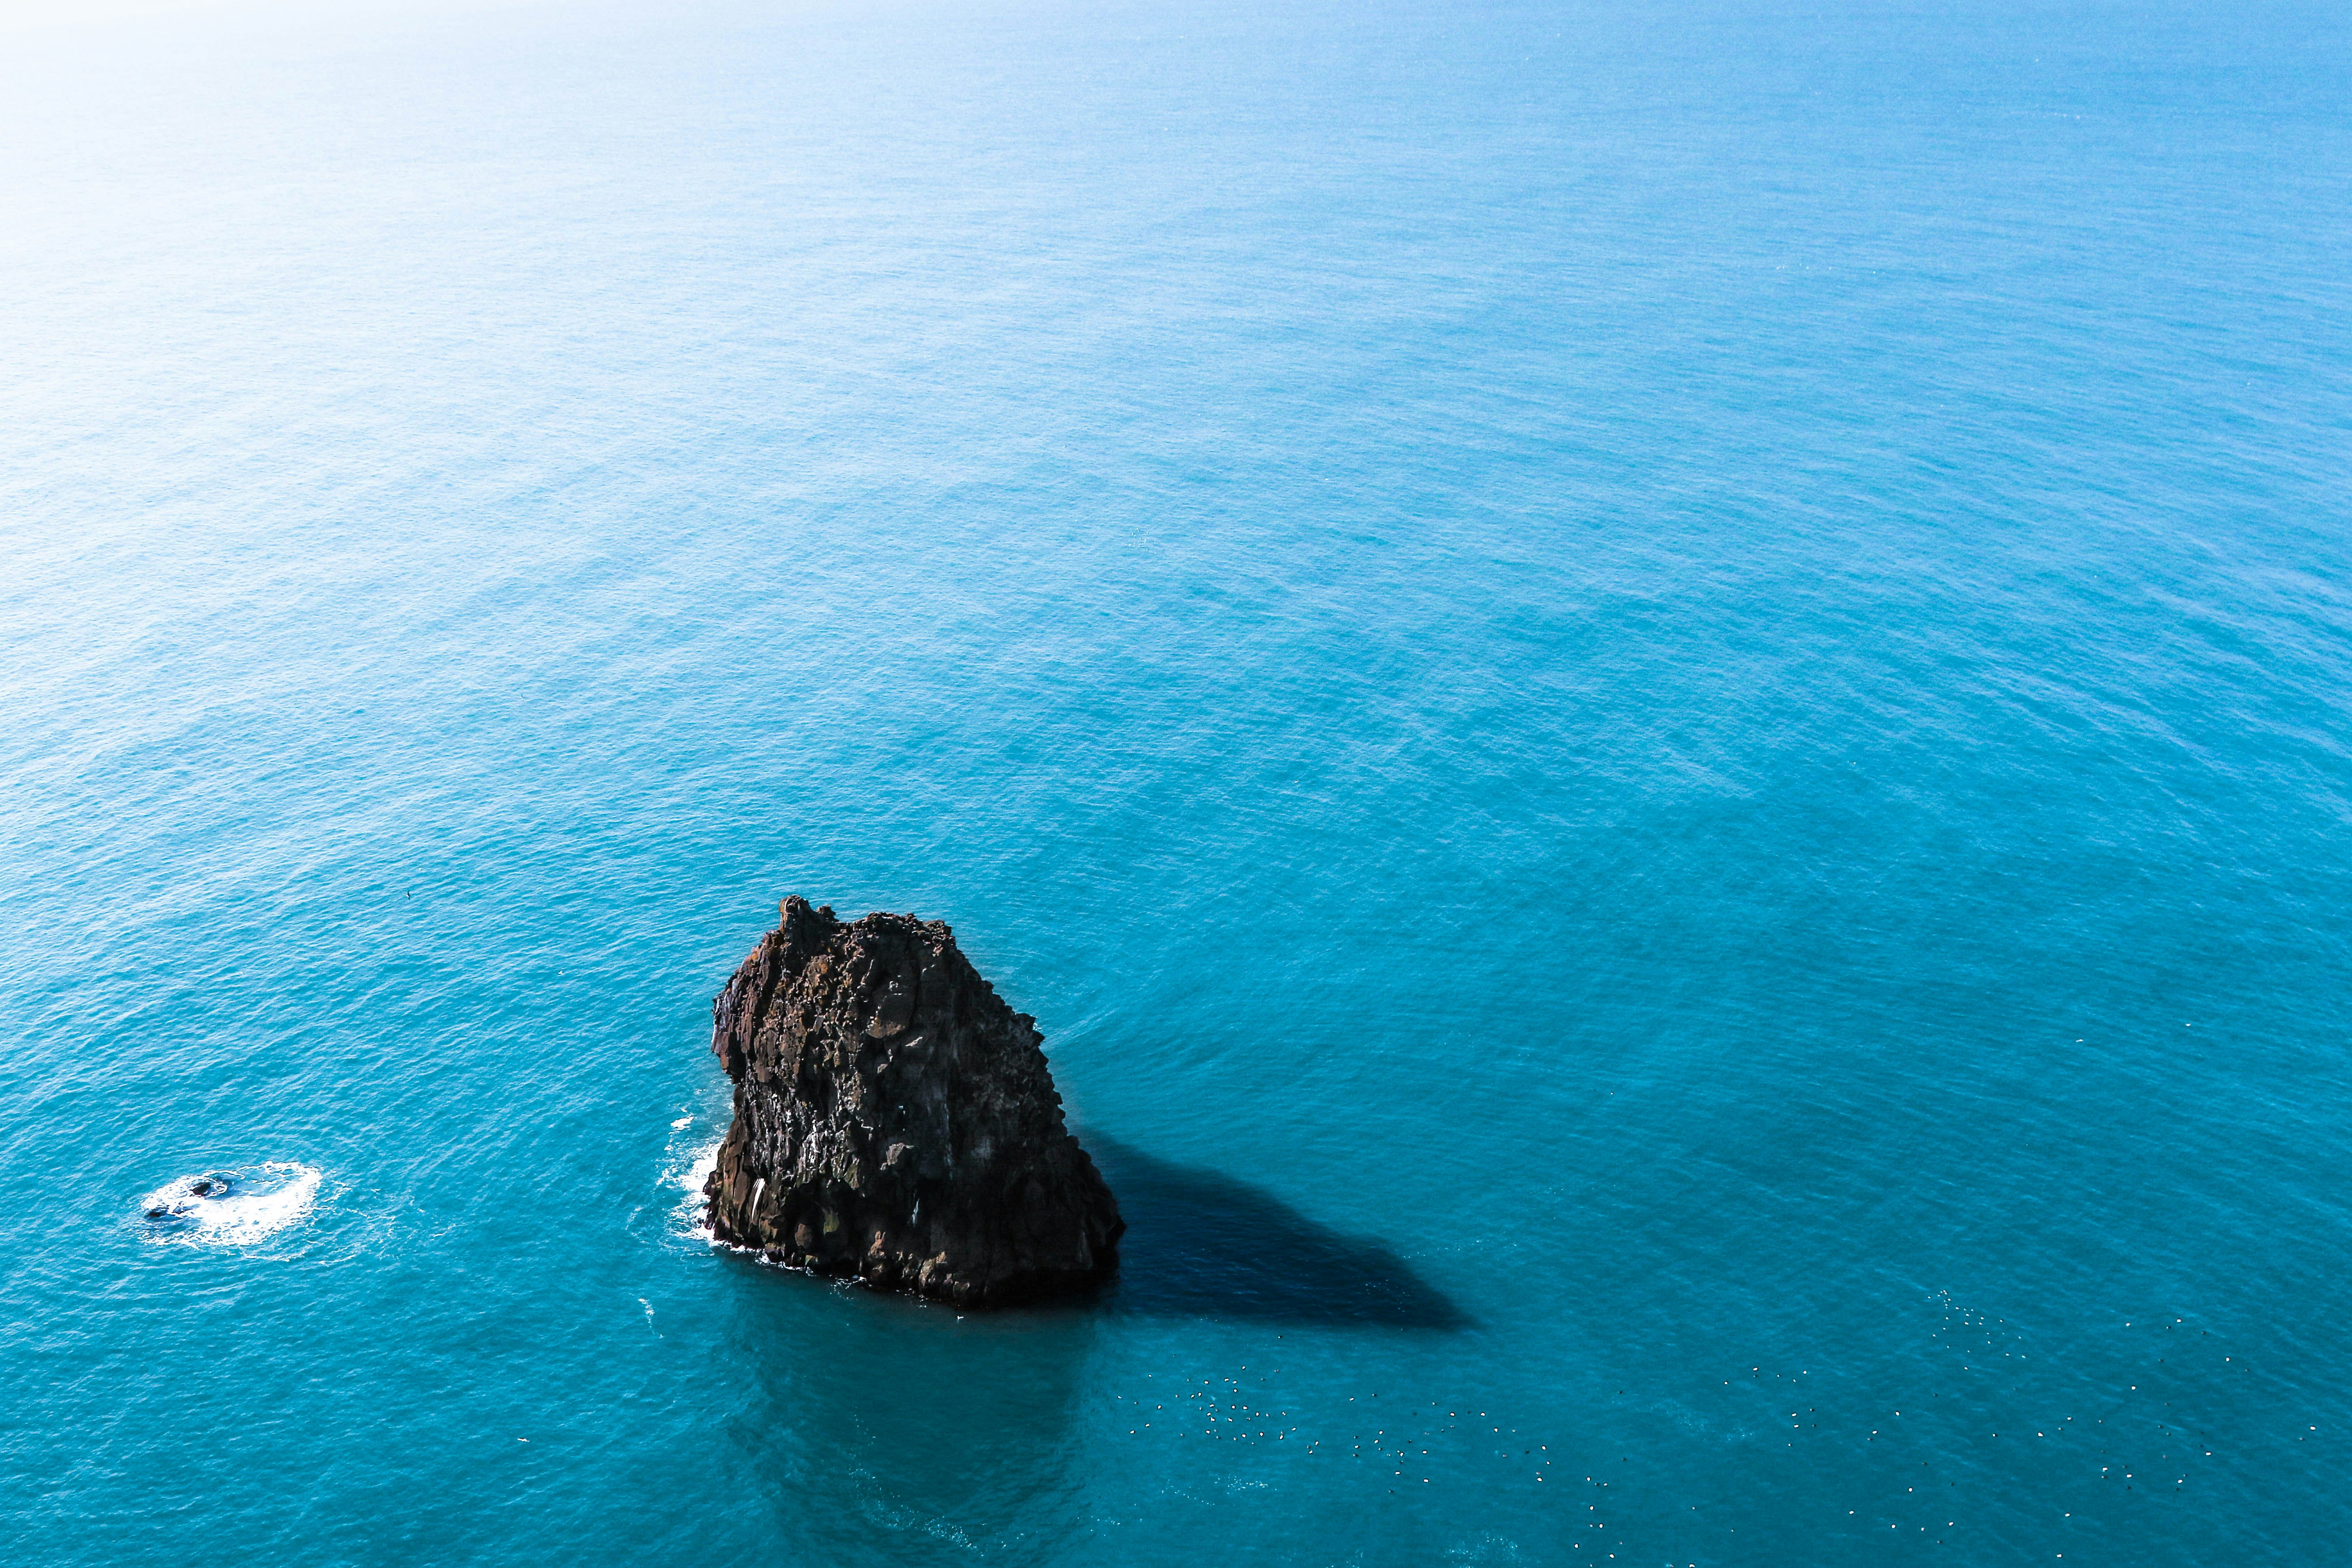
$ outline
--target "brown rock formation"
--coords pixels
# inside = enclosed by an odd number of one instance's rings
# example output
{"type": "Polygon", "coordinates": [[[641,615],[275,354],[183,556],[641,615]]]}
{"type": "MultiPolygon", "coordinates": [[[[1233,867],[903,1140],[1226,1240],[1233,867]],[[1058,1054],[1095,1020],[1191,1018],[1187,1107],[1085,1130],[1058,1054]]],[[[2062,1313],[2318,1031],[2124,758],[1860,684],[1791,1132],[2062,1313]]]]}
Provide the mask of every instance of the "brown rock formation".
{"type": "Polygon", "coordinates": [[[848,923],[795,896],[783,901],[782,921],[739,969],[714,1005],[714,1048],[734,1082],[734,1120],[705,1190],[713,1235],[778,1262],[973,1306],[1000,1305],[1086,1288],[1114,1272],[1122,1222],[1113,1195],[1065,1123],[1033,1017],[1013,1012],[961,955],[946,923],[877,912],[848,923]]]}

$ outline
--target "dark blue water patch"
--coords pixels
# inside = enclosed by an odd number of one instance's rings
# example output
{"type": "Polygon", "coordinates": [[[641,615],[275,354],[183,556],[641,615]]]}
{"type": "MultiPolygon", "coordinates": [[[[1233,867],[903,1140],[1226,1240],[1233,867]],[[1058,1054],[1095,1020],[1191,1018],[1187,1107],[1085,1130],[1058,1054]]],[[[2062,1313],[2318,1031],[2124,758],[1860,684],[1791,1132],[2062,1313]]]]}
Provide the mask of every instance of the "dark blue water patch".
{"type": "Polygon", "coordinates": [[[1083,1137],[1118,1197],[1129,1228],[1121,1242],[1121,1268],[1104,1302],[1112,1311],[1150,1316],[1202,1316],[1244,1321],[1324,1326],[1367,1325],[1424,1331],[1452,1331],[1470,1326],[1469,1315],[1387,1244],[1375,1237],[1349,1235],[1309,1217],[1263,1187],[1219,1171],[1165,1160],[1097,1131],[1083,1137]]]}

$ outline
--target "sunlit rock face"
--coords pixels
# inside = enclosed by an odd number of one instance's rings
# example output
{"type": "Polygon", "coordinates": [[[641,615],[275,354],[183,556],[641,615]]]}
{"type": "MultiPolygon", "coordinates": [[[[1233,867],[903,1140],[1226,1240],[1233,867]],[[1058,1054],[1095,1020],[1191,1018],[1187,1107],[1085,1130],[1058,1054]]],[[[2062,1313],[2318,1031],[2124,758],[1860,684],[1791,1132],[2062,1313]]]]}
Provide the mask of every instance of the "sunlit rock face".
{"type": "Polygon", "coordinates": [[[713,1236],[782,1263],[971,1306],[996,1306],[1084,1289],[1114,1273],[1123,1222],[1107,1184],[1066,1127],[1033,1017],[1013,1012],[961,955],[946,923],[877,912],[848,923],[795,896],[783,901],[782,921],[743,963],[715,1003],[713,1047],[734,1083],[734,1120],[705,1190],[713,1236]]]}

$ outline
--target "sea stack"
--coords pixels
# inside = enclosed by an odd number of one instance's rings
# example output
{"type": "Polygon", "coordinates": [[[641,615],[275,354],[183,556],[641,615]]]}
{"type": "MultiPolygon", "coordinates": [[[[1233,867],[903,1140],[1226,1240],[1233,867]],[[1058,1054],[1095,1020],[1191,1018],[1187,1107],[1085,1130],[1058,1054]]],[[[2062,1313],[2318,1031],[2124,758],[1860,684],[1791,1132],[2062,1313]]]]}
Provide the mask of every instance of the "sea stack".
{"type": "Polygon", "coordinates": [[[781,1263],[973,1307],[1004,1305],[1086,1289],[1113,1273],[1123,1224],[1108,1187],[1066,1125],[1034,1018],[1013,1011],[961,953],[947,923],[878,912],[846,922],[795,896],[783,900],[781,923],[746,959],[715,1002],[713,1050],[734,1082],[734,1120],[705,1189],[713,1237],[781,1263]]]}

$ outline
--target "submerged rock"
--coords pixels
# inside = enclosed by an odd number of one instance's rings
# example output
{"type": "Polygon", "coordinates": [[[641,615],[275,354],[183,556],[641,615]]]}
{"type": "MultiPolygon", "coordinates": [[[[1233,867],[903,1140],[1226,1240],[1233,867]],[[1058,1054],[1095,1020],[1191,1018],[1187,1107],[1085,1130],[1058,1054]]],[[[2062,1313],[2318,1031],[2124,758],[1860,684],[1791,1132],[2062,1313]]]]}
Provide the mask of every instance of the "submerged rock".
{"type": "Polygon", "coordinates": [[[739,969],[715,1004],[713,1048],[734,1082],[734,1120],[705,1188],[713,1236],[785,1264],[972,1306],[998,1305],[1083,1289],[1113,1273],[1123,1224],[1108,1187],[1066,1126],[1033,1017],[1013,1012],[963,958],[946,923],[877,912],[848,923],[795,896],[783,901],[782,921],[739,969]]]}

